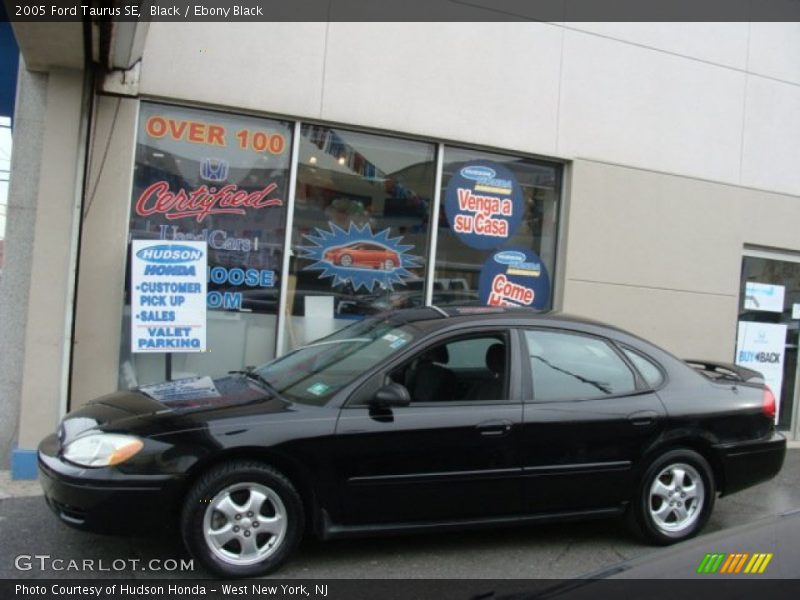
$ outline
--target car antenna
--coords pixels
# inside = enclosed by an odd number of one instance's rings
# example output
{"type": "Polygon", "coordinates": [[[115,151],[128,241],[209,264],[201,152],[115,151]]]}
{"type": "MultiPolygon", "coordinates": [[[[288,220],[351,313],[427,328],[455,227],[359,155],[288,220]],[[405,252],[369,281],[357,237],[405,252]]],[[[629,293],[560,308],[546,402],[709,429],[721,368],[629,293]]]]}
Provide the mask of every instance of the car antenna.
{"type": "Polygon", "coordinates": [[[439,307],[438,307],[434,305],[430,305],[430,309],[431,308],[439,313],[443,316],[445,317],[449,317],[448,313],[439,307]]]}

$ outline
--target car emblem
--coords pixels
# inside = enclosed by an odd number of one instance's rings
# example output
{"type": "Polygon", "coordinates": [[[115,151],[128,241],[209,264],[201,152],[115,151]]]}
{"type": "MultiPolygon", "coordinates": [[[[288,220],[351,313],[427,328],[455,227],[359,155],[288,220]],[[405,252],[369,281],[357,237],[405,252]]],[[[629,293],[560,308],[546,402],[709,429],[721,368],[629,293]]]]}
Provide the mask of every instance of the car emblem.
{"type": "Polygon", "coordinates": [[[229,163],[223,159],[213,158],[205,158],[201,160],[200,171],[200,177],[206,181],[217,182],[223,182],[227,180],[229,173],[229,163]]]}

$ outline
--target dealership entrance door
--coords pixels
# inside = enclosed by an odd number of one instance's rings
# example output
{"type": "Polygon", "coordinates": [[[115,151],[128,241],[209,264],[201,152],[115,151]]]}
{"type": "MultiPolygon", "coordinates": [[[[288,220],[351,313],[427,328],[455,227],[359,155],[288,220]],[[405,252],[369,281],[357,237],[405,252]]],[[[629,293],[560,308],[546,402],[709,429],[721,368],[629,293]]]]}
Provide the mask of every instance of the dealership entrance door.
{"type": "Polygon", "coordinates": [[[739,300],[739,322],[735,362],[762,372],[775,393],[778,406],[777,427],[792,439],[798,439],[798,395],[800,391],[798,372],[798,330],[800,326],[800,254],[752,249],[746,249],[743,256],[739,300]],[[757,356],[760,362],[746,362],[748,357],[757,356]]]}

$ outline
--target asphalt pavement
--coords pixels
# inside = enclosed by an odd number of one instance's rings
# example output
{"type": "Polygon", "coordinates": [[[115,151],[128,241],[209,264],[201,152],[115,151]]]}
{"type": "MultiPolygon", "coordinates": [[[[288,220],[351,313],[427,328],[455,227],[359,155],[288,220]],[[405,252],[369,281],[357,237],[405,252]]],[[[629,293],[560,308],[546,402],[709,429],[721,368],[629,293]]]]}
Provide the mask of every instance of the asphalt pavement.
{"type": "MultiPolygon", "coordinates": [[[[281,578],[403,578],[498,578],[569,578],[611,566],[621,561],[664,550],[646,544],[633,537],[619,519],[600,521],[529,526],[497,530],[329,541],[307,540],[291,561],[275,575],[281,578]]],[[[170,567],[169,559],[179,560],[189,558],[177,539],[118,538],[76,531],[58,522],[46,506],[41,495],[17,497],[0,497],[0,578],[78,578],[91,577],[164,578],[193,578],[210,576],[197,564],[194,571],[167,573],[149,568],[153,558],[170,567]],[[102,562],[107,571],[54,570],[50,559],[64,559],[55,566],[68,568],[70,558],[78,561],[93,560],[95,569],[102,562]],[[39,569],[42,559],[15,559],[20,556],[50,555],[45,569],[39,569]],[[114,559],[127,560],[124,570],[114,570],[114,559]],[[30,570],[17,570],[15,562],[24,567],[30,564],[30,570]]],[[[718,500],[704,535],[800,507],[800,449],[790,449],[782,472],[771,481],[718,500]]]]}

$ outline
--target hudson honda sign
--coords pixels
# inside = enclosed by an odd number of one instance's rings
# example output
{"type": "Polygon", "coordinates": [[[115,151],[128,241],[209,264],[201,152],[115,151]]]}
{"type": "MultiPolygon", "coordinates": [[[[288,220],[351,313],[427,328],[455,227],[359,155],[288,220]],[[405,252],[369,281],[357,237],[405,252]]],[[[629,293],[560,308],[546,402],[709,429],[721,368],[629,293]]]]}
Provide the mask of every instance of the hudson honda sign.
{"type": "Polygon", "coordinates": [[[172,244],[134,239],[132,243],[131,278],[131,352],[202,352],[206,350],[206,286],[207,248],[205,242],[187,242],[172,244]]]}

